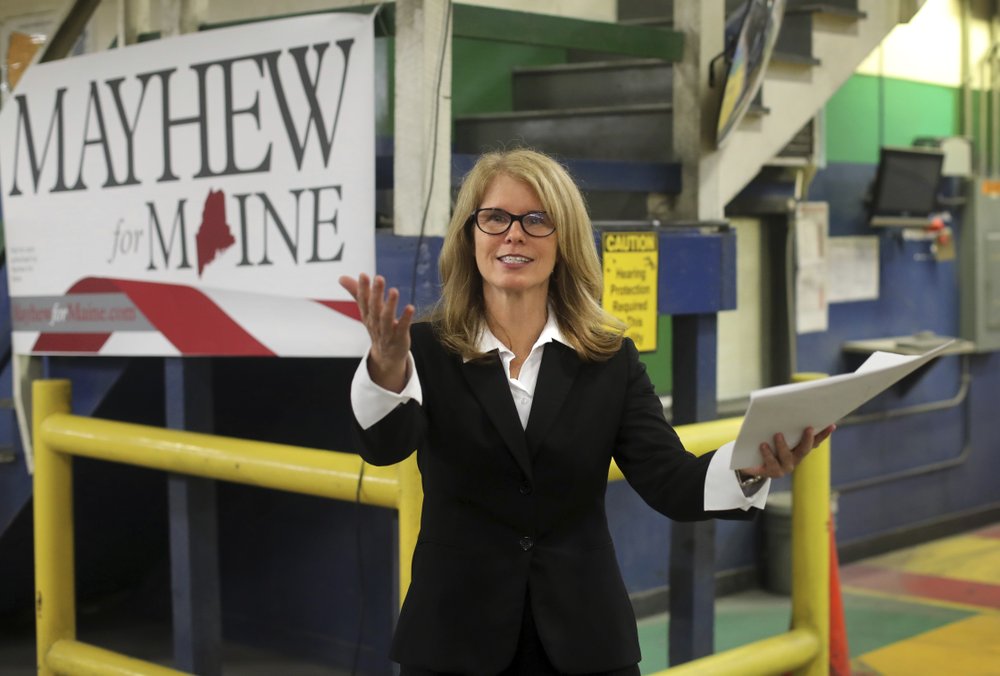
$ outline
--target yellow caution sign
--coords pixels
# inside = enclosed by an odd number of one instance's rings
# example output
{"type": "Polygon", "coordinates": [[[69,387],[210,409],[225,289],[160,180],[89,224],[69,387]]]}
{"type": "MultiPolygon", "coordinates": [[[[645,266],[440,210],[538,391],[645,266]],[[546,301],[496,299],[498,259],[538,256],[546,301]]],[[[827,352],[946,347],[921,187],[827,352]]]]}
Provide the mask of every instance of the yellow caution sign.
{"type": "Polygon", "coordinates": [[[602,304],[604,309],[627,324],[626,335],[632,339],[640,352],[652,352],[657,346],[658,238],[656,232],[604,232],[602,238],[604,283],[602,304]]]}

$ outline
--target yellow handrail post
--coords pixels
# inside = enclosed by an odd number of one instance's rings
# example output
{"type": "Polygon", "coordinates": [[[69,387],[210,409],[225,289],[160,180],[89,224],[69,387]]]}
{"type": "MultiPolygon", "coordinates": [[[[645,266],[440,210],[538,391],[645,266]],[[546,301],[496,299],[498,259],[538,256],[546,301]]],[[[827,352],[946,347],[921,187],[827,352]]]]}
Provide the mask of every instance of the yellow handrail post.
{"type": "Polygon", "coordinates": [[[71,383],[67,380],[34,381],[33,388],[34,496],[33,501],[36,586],[37,671],[42,676],[54,673],[46,663],[46,657],[50,649],[58,640],[76,638],[75,609],[75,565],[74,560],[72,459],[70,455],[56,452],[47,444],[41,431],[42,422],[51,414],[70,412],[71,383]]]}
{"type": "Polygon", "coordinates": [[[398,507],[399,593],[399,601],[401,605],[410,584],[412,560],[419,531],[423,496],[421,480],[415,453],[397,465],[398,469],[399,494],[398,507]]]}
{"type": "MultiPolygon", "coordinates": [[[[794,673],[800,676],[824,676],[829,673],[829,634],[830,602],[829,574],[830,492],[830,443],[829,439],[811,452],[795,470],[792,481],[792,629],[804,628],[815,632],[819,639],[819,652],[810,662],[794,673]]],[[[796,382],[826,377],[822,374],[795,374],[796,382]]]]}

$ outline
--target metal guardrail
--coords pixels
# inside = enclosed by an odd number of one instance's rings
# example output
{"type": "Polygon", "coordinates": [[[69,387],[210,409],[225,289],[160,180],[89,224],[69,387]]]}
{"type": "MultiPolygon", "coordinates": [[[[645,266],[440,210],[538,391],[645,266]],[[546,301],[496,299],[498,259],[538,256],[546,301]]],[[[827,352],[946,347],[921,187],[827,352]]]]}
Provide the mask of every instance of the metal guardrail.
{"type": "MultiPolygon", "coordinates": [[[[154,676],[185,673],[77,641],[74,564],[72,456],[78,456],[354,502],[360,479],[362,503],[399,510],[400,599],[404,596],[410,580],[410,565],[419,527],[422,492],[415,456],[392,467],[362,467],[362,460],[354,454],[237,439],[70,415],[70,382],[62,379],[34,382],[33,426],[35,445],[34,509],[36,588],[37,656],[39,674],[147,674],[154,676]]],[[[793,599],[791,632],[688,663],[660,673],[681,674],[774,674],[802,667],[801,674],[824,674],[828,660],[829,599],[828,595],[829,461],[828,442],[802,462],[793,479],[793,553],[793,599]]],[[[676,429],[687,449],[701,455],[735,437],[742,419],[730,419],[680,426],[676,429]]],[[[623,479],[620,470],[612,464],[609,480],[623,479]]]]}

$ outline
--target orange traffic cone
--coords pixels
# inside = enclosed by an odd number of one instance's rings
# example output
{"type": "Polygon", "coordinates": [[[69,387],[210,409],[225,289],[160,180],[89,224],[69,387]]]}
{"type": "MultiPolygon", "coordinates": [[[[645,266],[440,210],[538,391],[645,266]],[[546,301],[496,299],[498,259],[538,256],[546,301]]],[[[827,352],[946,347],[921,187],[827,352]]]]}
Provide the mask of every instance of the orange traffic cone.
{"type": "Polygon", "coordinates": [[[840,586],[839,567],[833,523],[831,517],[830,538],[830,645],[829,657],[830,661],[829,673],[833,676],[847,676],[851,674],[849,653],[844,610],[840,586]]]}

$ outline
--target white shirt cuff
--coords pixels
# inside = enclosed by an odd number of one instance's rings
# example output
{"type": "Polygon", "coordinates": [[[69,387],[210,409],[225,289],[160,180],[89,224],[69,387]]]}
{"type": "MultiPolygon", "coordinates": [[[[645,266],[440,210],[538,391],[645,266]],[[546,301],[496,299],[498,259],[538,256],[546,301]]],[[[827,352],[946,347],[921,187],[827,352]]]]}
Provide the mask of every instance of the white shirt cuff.
{"type": "Polygon", "coordinates": [[[385,389],[374,383],[369,375],[367,364],[369,350],[364,355],[353,377],[351,388],[351,403],[355,417],[361,428],[366,430],[378,422],[390,413],[398,406],[414,400],[422,405],[422,390],[416,371],[412,354],[407,354],[407,370],[409,377],[402,391],[397,393],[385,389]]]}
{"type": "Polygon", "coordinates": [[[757,491],[750,497],[745,496],[735,473],[730,467],[730,462],[735,441],[724,444],[716,451],[710,462],[705,481],[704,509],[708,511],[719,511],[739,508],[746,511],[753,507],[764,509],[771,481],[767,478],[757,491]]]}

